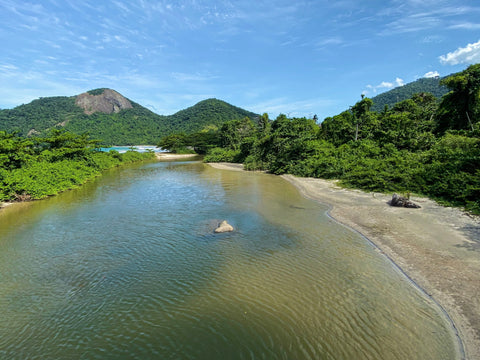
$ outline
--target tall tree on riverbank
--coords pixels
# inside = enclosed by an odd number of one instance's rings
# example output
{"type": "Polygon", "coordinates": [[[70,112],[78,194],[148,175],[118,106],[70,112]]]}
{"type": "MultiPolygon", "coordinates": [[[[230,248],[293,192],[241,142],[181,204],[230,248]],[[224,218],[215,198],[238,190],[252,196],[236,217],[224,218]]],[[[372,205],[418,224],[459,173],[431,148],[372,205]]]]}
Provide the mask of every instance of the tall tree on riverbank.
{"type": "Polygon", "coordinates": [[[351,109],[354,116],[355,130],[355,136],[353,140],[358,141],[360,127],[366,123],[370,116],[369,112],[372,105],[373,105],[373,101],[362,94],[361,96],[362,100],[356,103],[351,109]]]}
{"type": "Polygon", "coordinates": [[[470,66],[462,72],[444,79],[442,83],[452,90],[444,96],[440,105],[437,117],[437,131],[442,134],[448,129],[461,130],[468,130],[472,131],[478,130],[480,119],[480,64],[470,66]]]}

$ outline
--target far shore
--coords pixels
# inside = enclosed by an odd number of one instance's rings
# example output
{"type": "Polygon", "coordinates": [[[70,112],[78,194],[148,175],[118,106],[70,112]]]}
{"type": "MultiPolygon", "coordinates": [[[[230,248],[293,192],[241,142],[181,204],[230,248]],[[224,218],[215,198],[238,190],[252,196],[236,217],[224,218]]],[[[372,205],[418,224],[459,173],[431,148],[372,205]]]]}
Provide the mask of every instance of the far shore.
{"type": "Polygon", "coordinates": [[[164,160],[181,159],[198,157],[200,155],[196,154],[179,154],[164,152],[155,153],[157,159],[164,160]]]}
{"type": "MultiPolygon", "coordinates": [[[[480,218],[468,215],[459,209],[441,206],[427,198],[412,196],[411,200],[421,205],[421,209],[396,208],[388,205],[391,195],[341,188],[336,181],[283,175],[282,177],[294,185],[304,196],[330,206],[329,215],[339,222],[357,231],[368,239],[377,247],[380,254],[385,256],[397,266],[421,289],[444,309],[450,318],[462,344],[466,360],[480,360],[480,218]]],[[[208,163],[214,168],[228,170],[243,171],[243,165],[226,163],[208,163]]]]}
{"type": "MultiPolygon", "coordinates": [[[[156,152],[155,155],[157,159],[162,160],[168,160],[183,159],[194,158],[200,156],[197,154],[179,154],[164,152],[156,152]]],[[[0,202],[0,209],[1,209],[10,205],[21,203],[22,202],[0,202]]],[[[146,145],[141,145],[144,146],[148,146],[146,145]]]]}

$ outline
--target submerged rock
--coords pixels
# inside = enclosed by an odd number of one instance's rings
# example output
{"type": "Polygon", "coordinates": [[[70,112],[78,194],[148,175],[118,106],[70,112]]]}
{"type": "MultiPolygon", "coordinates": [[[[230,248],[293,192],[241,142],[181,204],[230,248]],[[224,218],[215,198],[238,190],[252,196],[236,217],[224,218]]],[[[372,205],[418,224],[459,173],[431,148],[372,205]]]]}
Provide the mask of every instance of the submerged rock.
{"type": "Polygon", "coordinates": [[[220,223],[220,224],[214,231],[215,233],[219,233],[230,232],[234,231],[233,225],[232,227],[226,220],[225,220],[220,223]]]}
{"type": "Polygon", "coordinates": [[[416,208],[420,208],[421,206],[416,204],[408,199],[397,194],[393,194],[392,199],[390,202],[390,205],[393,206],[397,207],[416,208]]]}

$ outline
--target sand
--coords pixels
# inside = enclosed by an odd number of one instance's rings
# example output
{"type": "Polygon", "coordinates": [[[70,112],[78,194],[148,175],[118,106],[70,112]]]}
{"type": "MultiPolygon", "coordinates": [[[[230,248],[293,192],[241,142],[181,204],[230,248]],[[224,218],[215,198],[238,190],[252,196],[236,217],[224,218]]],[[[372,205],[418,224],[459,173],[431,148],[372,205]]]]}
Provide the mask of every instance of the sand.
{"type": "MultiPolygon", "coordinates": [[[[336,181],[308,178],[301,178],[288,175],[281,176],[297,187],[304,196],[331,206],[329,214],[339,222],[359,232],[377,246],[380,254],[387,257],[394,263],[418,286],[444,309],[452,321],[462,343],[466,360],[480,360],[480,219],[466,214],[459,209],[440,206],[430,199],[415,196],[410,199],[422,206],[418,209],[396,208],[388,205],[391,195],[340,188],[336,181]]],[[[217,163],[209,165],[215,168],[242,171],[243,167],[239,164],[217,163]]]]}
{"type": "Polygon", "coordinates": [[[171,160],[180,159],[193,158],[198,156],[198,154],[178,154],[163,152],[154,153],[159,160],[171,160]]]}

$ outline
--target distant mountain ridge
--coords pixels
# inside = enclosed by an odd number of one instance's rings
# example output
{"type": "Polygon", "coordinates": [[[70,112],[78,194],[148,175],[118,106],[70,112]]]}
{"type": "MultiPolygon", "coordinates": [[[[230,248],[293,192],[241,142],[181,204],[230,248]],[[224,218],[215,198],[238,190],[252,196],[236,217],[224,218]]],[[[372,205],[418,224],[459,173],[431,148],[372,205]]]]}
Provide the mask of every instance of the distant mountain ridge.
{"type": "Polygon", "coordinates": [[[114,90],[103,88],[88,91],[82,94],[70,97],[63,96],[39,98],[27,104],[21,105],[11,109],[0,110],[0,130],[11,132],[15,131],[24,136],[40,135],[53,128],[63,128],[78,134],[88,132],[92,138],[101,140],[103,144],[111,145],[156,144],[163,136],[180,132],[191,133],[203,130],[207,128],[218,128],[226,121],[248,117],[254,119],[259,116],[252,112],[236,107],[218,99],[208,99],[200,102],[193,106],[168,116],[156,114],[144,107],[126,98],[114,90]]]}
{"type": "Polygon", "coordinates": [[[395,88],[371,98],[373,102],[372,111],[380,112],[384,110],[385,104],[390,108],[397,103],[404,100],[410,99],[414,94],[424,92],[432,93],[438,100],[449,91],[448,88],[440,84],[440,82],[444,77],[433,77],[431,78],[421,78],[417,80],[395,88]]]}

